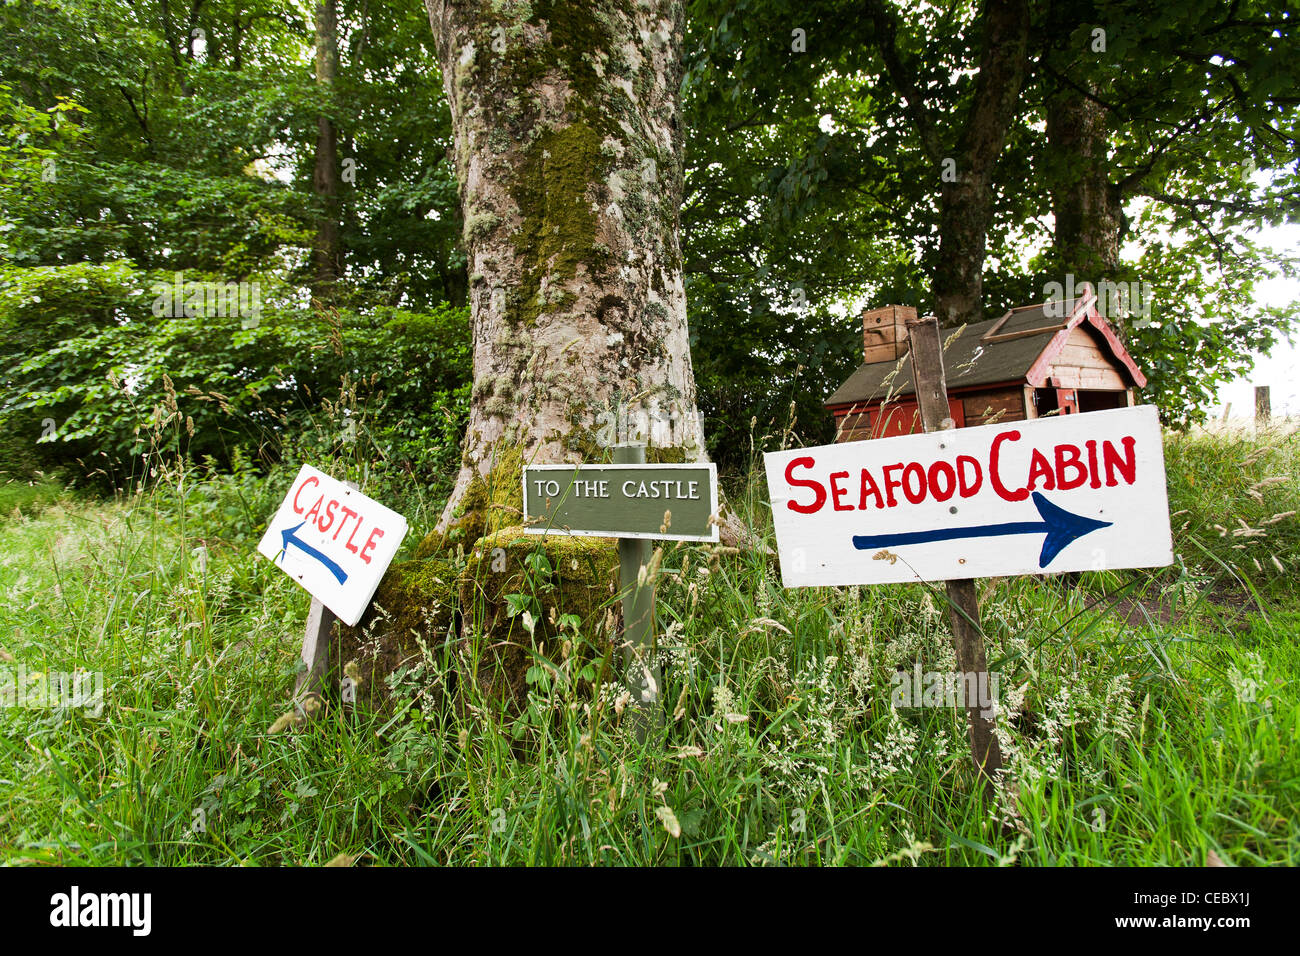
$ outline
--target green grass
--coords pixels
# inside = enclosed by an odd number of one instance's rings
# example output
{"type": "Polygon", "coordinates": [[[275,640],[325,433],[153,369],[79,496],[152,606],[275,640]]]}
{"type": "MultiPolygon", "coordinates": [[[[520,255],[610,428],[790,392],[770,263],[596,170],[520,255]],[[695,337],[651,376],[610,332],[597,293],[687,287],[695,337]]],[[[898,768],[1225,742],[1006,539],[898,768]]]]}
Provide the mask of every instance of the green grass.
{"type": "MultiPolygon", "coordinates": [[[[1296,516],[1262,524],[1297,501],[1296,437],[1278,433],[1263,440],[1211,435],[1170,439],[1167,454],[1179,566],[1164,571],[1087,574],[1075,590],[1054,579],[999,579],[980,586],[991,669],[1001,674],[1000,732],[1009,773],[997,799],[985,799],[969,762],[963,717],[946,708],[892,709],[889,681],[897,669],[952,670],[944,592],[919,586],[782,590],[773,558],[687,545],[666,549],[659,591],[668,719],[662,737],[638,744],[613,682],[595,691],[574,677],[570,660],[539,668],[528,712],[519,719],[478,696],[459,709],[435,706],[429,688],[475,665],[448,640],[393,680],[395,711],[371,717],[335,708],[302,730],[272,735],[267,727],[287,709],[308,598],[252,548],[282,489],[285,478],[169,476],[148,493],[104,502],[52,495],[40,511],[9,507],[0,521],[0,641],[9,675],[83,670],[104,675],[104,706],[99,717],[78,706],[0,707],[0,851],[10,863],[161,864],[307,864],[346,853],[376,864],[1204,864],[1210,852],[1234,864],[1299,863],[1300,605],[1288,591],[1300,553],[1296,516]],[[1130,623],[1102,597],[1126,599],[1130,623]]],[[[436,517],[436,502],[409,488],[407,552],[436,517]]],[[[761,479],[735,497],[760,533],[769,534],[761,479]]]]}
{"type": "Polygon", "coordinates": [[[4,480],[0,482],[0,515],[12,516],[16,510],[20,516],[24,514],[31,515],[36,514],[65,495],[63,487],[53,480],[34,480],[30,481],[4,480]]]}

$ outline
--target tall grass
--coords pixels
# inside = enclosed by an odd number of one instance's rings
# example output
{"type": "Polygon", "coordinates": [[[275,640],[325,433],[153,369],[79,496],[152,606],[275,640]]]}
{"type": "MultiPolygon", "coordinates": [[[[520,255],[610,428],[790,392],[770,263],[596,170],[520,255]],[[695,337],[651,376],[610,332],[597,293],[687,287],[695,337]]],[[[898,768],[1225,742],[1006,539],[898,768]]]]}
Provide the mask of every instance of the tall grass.
{"type": "MultiPolygon", "coordinates": [[[[658,584],[665,729],[640,744],[627,697],[609,660],[595,686],[577,676],[577,655],[540,660],[525,713],[509,712],[462,679],[463,706],[444,706],[435,690],[477,665],[453,634],[428,646],[423,660],[391,677],[393,709],[370,715],[334,705],[319,720],[287,733],[267,732],[289,699],[308,599],[252,548],[286,480],[165,470],[149,488],[102,503],[65,497],[0,520],[0,669],[26,676],[83,669],[105,676],[102,714],[78,706],[0,707],[0,847],[10,863],[320,864],[340,854],[375,864],[1204,864],[1211,852],[1229,864],[1294,863],[1300,860],[1300,777],[1295,743],[1300,732],[1300,605],[1290,590],[1300,540],[1296,510],[1296,437],[1279,432],[1262,440],[1212,435],[1170,439],[1166,450],[1180,564],[1166,571],[1087,574],[1078,588],[1053,579],[1009,578],[980,583],[991,669],[1000,674],[999,734],[1008,769],[995,798],[986,798],[970,764],[963,716],[947,708],[894,709],[889,696],[897,672],[953,670],[943,590],[924,586],[782,590],[773,556],[687,544],[666,548],[658,584]]],[[[759,536],[772,545],[761,478],[733,496],[759,536]]],[[[408,552],[436,516],[438,502],[407,488],[408,552]]],[[[573,645],[599,636],[572,632],[573,645]]]]}
{"type": "Polygon", "coordinates": [[[52,503],[64,496],[63,486],[50,479],[19,480],[14,479],[0,481],[0,515],[13,515],[15,511],[20,515],[25,514],[31,515],[39,512],[52,503]]]}

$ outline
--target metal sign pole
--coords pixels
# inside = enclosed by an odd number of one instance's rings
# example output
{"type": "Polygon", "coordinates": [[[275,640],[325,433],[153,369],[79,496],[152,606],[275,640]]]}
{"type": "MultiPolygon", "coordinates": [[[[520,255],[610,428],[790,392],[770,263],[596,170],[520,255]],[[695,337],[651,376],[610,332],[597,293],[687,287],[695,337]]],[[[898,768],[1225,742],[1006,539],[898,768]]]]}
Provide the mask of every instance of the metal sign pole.
{"type": "MultiPolygon", "coordinates": [[[[654,582],[643,579],[651,554],[651,543],[648,539],[619,537],[618,542],[623,619],[623,657],[625,680],[638,715],[636,728],[638,739],[644,740],[650,730],[662,728],[663,714],[660,704],[660,672],[655,658],[654,613],[654,582]]],[[[613,462],[618,465],[645,464],[646,446],[642,444],[624,444],[613,447],[613,462]]]]}

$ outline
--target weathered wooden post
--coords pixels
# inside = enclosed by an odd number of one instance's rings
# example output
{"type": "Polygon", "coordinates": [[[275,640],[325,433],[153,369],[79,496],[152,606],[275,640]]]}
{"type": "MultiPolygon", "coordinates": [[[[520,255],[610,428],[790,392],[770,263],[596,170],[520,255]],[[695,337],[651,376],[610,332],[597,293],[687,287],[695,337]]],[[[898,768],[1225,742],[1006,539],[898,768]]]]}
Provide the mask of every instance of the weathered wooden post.
{"type": "Polygon", "coordinates": [[[294,710],[300,719],[320,710],[322,690],[329,663],[329,645],[334,622],[355,625],[369,605],[382,576],[395,555],[408,529],[405,518],[361,493],[356,482],[341,482],[308,465],[303,465],[258,545],[258,552],[276,564],[313,595],[301,651],[304,669],[297,677],[293,698],[294,710]]]}
{"type": "MultiPolygon", "coordinates": [[[[955,428],[955,423],[950,416],[938,323],[934,315],[906,321],[918,404],[925,433],[955,428]]],[[[975,674],[976,687],[988,687],[987,658],[983,640],[977,596],[972,578],[946,581],[958,671],[964,675],[975,674]]],[[[994,717],[984,715],[979,702],[966,693],[966,704],[969,736],[974,761],[990,789],[1003,762],[995,730],[994,717]]]]}
{"type": "Polygon", "coordinates": [[[1269,386],[1255,386],[1255,416],[1257,425],[1265,425],[1269,423],[1271,418],[1271,398],[1269,386]]]}
{"type": "Polygon", "coordinates": [[[294,705],[301,715],[306,713],[308,699],[320,699],[329,665],[329,645],[334,623],[339,619],[318,599],[313,597],[304,634],[301,656],[305,669],[297,676],[293,698],[294,705]]]}

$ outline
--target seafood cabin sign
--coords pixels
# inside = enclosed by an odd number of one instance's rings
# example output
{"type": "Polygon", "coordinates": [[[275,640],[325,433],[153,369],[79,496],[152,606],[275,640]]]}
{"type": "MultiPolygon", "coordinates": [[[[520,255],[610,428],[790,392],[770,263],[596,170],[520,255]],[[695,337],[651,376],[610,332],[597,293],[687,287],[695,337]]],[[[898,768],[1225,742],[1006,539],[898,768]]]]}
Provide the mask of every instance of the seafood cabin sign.
{"type": "Polygon", "coordinates": [[[257,547],[260,554],[272,560],[347,625],[355,625],[370,602],[381,579],[407,531],[406,518],[309,465],[303,466],[257,547]]]}
{"type": "Polygon", "coordinates": [[[846,585],[1160,566],[1173,562],[1160,426],[1154,406],[1137,407],[853,442],[765,454],[765,464],[784,587],[846,585]]]}

